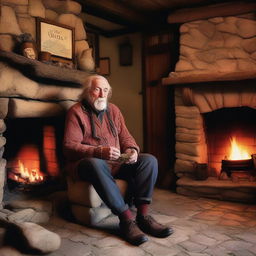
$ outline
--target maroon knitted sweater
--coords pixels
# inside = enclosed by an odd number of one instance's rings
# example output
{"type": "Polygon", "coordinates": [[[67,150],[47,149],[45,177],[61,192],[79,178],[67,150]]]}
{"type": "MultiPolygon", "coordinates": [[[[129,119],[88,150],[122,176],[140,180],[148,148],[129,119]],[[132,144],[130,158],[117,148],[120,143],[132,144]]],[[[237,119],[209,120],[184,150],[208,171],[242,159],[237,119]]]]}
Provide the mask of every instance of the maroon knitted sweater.
{"type": "MultiPolygon", "coordinates": [[[[100,146],[112,146],[118,148],[123,153],[128,148],[135,148],[139,153],[139,146],[138,146],[126,127],[124,119],[118,107],[110,103],[108,105],[109,119],[106,111],[101,122],[93,111],[89,111],[83,108],[81,103],[77,103],[68,110],[65,126],[63,146],[65,156],[67,161],[66,168],[71,176],[76,177],[76,167],[80,160],[86,157],[92,157],[101,158],[101,151],[100,146]],[[97,137],[93,136],[93,128],[97,137]],[[94,129],[92,126],[92,121],[94,124],[94,129]],[[112,131],[114,127],[115,132],[112,131]],[[112,126],[110,119],[112,120],[112,126]]],[[[113,173],[117,173],[120,163],[113,161],[107,161],[113,173]]]]}

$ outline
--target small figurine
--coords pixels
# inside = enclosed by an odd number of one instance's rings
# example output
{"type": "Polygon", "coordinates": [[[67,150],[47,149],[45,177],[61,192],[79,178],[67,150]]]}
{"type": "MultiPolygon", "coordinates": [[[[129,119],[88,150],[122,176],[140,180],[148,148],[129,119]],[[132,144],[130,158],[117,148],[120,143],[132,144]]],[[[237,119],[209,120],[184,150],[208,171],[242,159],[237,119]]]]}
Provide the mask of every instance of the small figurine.
{"type": "Polygon", "coordinates": [[[33,59],[37,59],[37,53],[34,40],[31,34],[27,33],[24,33],[17,36],[17,40],[20,45],[20,48],[22,55],[28,58],[33,59]]]}

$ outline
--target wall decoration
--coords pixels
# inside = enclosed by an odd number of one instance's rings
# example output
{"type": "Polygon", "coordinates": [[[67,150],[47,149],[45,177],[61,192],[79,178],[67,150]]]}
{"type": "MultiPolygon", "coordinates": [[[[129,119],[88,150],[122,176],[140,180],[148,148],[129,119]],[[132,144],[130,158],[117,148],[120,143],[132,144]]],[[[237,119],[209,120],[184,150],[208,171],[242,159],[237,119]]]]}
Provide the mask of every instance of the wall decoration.
{"type": "Polygon", "coordinates": [[[99,63],[99,71],[100,75],[106,76],[110,75],[110,58],[108,57],[102,57],[104,58],[100,58],[99,63]]]}
{"type": "Polygon", "coordinates": [[[125,42],[120,44],[119,47],[119,62],[121,66],[128,66],[132,65],[133,59],[133,51],[131,43],[129,41],[125,41],[125,42]]]}
{"type": "Polygon", "coordinates": [[[75,51],[74,48],[74,28],[65,25],[40,18],[37,18],[37,39],[38,51],[48,52],[52,55],[51,59],[62,62],[74,62],[75,51]]]}

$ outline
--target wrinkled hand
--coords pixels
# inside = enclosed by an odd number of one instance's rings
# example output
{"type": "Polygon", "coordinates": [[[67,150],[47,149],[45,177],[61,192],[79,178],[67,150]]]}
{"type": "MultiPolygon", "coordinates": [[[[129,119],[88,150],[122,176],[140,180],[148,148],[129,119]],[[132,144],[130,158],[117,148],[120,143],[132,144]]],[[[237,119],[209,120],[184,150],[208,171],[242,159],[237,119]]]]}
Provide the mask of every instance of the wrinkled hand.
{"type": "Polygon", "coordinates": [[[109,160],[117,160],[120,156],[120,150],[118,148],[112,147],[103,147],[101,153],[102,159],[109,160]]]}
{"type": "Polygon", "coordinates": [[[138,154],[138,152],[134,149],[129,148],[127,149],[126,149],[125,153],[129,155],[129,158],[124,162],[127,164],[132,164],[137,162],[138,154]]]}

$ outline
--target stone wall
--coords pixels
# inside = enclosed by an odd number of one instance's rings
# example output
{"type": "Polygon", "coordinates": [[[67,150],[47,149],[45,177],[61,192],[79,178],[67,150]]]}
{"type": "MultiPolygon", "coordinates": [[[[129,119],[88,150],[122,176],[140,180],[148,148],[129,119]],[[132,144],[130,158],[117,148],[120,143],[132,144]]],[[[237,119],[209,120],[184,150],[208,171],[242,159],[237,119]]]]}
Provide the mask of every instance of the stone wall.
{"type": "Polygon", "coordinates": [[[214,72],[232,72],[241,71],[256,70],[256,20],[254,12],[249,14],[229,17],[217,17],[206,20],[200,20],[183,24],[180,28],[180,56],[175,68],[175,76],[184,76],[192,74],[200,74],[214,72]]]}
{"type": "Polygon", "coordinates": [[[82,19],[78,16],[81,14],[81,5],[74,1],[48,0],[2,0],[0,3],[1,12],[0,25],[0,49],[6,51],[13,51],[17,43],[14,37],[24,33],[30,33],[36,42],[36,18],[39,17],[65,25],[67,25],[74,28],[75,34],[75,62],[81,65],[77,67],[83,70],[94,70],[94,62],[92,56],[92,52],[88,45],[86,33],[82,19]]]}

